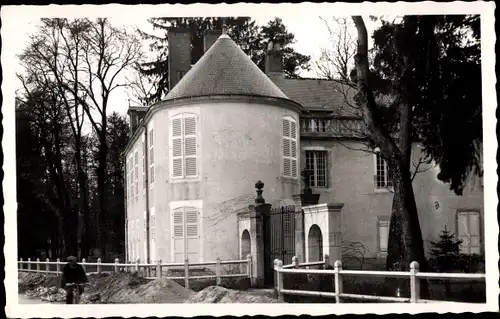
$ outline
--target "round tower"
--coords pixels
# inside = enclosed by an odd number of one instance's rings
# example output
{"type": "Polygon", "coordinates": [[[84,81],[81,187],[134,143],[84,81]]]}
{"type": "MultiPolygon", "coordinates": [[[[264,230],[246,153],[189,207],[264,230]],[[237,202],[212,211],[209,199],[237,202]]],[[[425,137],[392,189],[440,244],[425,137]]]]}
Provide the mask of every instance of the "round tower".
{"type": "Polygon", "coordinates": [[[200,59],[171,90],[164,101],[153,106],[146,117],[148,127],[154,127],[154,149],[155,183],[150,204],[155,207],[156,223],[156,255],[163,260],[182,263],[186,257],[192,262],[215,260],[217,256],[222,259],[239,258],[239,236],[237,232],[237,213],[246,209],[255,199],[255,183],[258,179],[264,182],[264,197],[268,203],[292,199],[293,194],[299,194],[299,121],[300,105],[290,100],[253,62],[228,35],[222,34],[200,59]]]}

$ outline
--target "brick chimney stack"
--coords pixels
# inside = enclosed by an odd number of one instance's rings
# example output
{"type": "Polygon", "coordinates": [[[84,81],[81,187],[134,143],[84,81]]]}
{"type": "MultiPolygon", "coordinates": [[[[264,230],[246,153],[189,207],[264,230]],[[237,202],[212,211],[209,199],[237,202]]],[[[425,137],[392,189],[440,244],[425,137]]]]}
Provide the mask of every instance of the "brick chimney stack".
{"type": "Polygon", "coordinates": [[[187,28],[168,28],[168,55],[169,89],[170,91],[189,70],[191,66],[191,31],[187,28]]]}
{"type": "Polygon", "coordinates": [[[129,116],[129,120],[130,132],[131,136],[136,131],[140,124],[144,116],[147,112],[148,108],[147,107],[133,106],[129,106],[127,113],[129,116]]]}
{"type": "Polygon", "coordinates": [[[207,52],[208,50],[216,41],[221,35],[223,30],[219,29],[213,29],[215,30],[209,29],[204,30],[203,39],[204,52],[207,52]]]}
{"type": "Polygon", "coordinates": [[[278,76],[283,77],[283,64],[282,47],[280,43],[276,43],[269,41],[268,48],[265,57],[265,72],[269,77],[274,76],[274,77],[278,76]]]}

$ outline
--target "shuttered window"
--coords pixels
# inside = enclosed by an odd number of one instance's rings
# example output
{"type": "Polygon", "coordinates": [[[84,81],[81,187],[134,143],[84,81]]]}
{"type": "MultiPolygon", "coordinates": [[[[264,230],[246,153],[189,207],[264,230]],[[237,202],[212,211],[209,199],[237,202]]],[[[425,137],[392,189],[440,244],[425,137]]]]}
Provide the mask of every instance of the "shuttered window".
{"type": "Polygon", "coordinates": [[[150,253],[151,251],[150,258],[151,260],[156,261],[156,218],[154,208],[153,210],[152,208],[149,222],[150,226],[150,253]]]}
{"type": "Polygon", "coordinates": [[[135,257],[136,259],[139,258],[139,253],[140,235],[140,221],[138,217],[136,220],[135,231],[136,229],[135,244],[135,250],[136,254],[135,257]]]}
{"type": "Polygon", "coordinates": [[[150,188],[153,188],[154,183],[155,179],[154,157],[154,129],[150,129],[148,138],[149,144],[149,166],[150,172],[149,176],[150,188]]]}
{"type": "Polygon", "coordinates": [[[296,178],[298,175],[297,150],[297,125],[295,120],[291,117],[287,117],[282,119],[283,136],[283,148],[282,152],[283,158],[283,176],[296,178]]]}
{"type": "Polygon", "coordinates": [[[171,169],[173,178],[181,178],[194,177],[198,176],[197,156],[198,154],[197,121],[196,115],[184,113],[186,114],[180,114],[172,118],[171,123],[171,158],[172,162],[171,169]]]}
{"type": "Polygon", "coordinates": [[[199,223],[199,211],[193,207],[182,207],[174,210],[173,213],[173,229],[172,231],[174,255],[174,262],[181,263],[187,258],[192,262],[197,262],[199,259],[200,242],[199,223]]]}
{"type": "Polygon", "coordinates": [[[135,186],[133,170],[134,166],[133,159],[135,159],[131,155],[129,159],[130,163],[129,175],[130,187],[130,195],[129,193],[130,198],[130,202],[132,203],[135,192],[135,186]]]}
{"type": "Polygon", "coordinates": [[[131,252],[130,256],[130,260],[133,261],[135,260],[135,244],[136,240],[135,237],[135,220],[130,220],[129,223],[130,234],[130,238],[129,243],[131,252]]]}
{"type": "Polygon", "coordinates": [[[383,220],[379,220],[378,223],[378,252],[382,254],[388,253],[387,252],[389,234],[389,222],[388,218],[383,220]]]}
{"type": "Polygon", "coordinates": [[[462,241],[460,247],[461,253],[466,254],[480,254],[480,244],[481,240],[480,235],[480,217],[479,212],[469,212],[463,211],[457,213],[457,233],[458,239],[462,241]]]}
{"type": "Polygon", "coordinates": [[[146,192],[147,183],[146,178],[146,171],[147,167],[146,160],[146,156],[145,156],[147,151],[145,147],[145,143],[146,142],[142,141],[142,149],[141,147],[142,153],[142,181],[143,193],[145,196],[146,192]]]}
{"type": "Polygon", "coordinates": [[[139,164],[138,151],[135,151],[134,156],[134,165],[135,183],[135,192],[134,197],[135,195],[135,199],[137,202],[139,191],[139,164]]]}
{"type": "Polygon", "coordinates": [[[131,188],[130,172],[131,168],[130,162],[130,158],[127,158],[126,165],[126,177],[127,199],[127,203],[130,204],[131,188]]]}

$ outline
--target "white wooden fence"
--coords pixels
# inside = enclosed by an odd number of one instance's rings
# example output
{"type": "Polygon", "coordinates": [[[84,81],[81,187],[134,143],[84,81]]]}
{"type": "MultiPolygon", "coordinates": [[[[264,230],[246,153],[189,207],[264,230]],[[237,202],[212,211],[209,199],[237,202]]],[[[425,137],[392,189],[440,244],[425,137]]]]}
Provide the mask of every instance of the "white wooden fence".
{"type": "Polygon", "coordinates": [[[341,303],[343,298],[357,299],[374,301],[391,302],[427,303],[436,302],[444,303],[445,301],[428,300],[420,299],[420,280],[425,279],[447,279],[481,281],[485,281],[486,277],[485,274],[459,273],[443,273],[419,272],[419,264],[415,260],[411,263],[409,272],[389,271],[343,270],[341,261],[334,261],[334,270],[314,269],[309,269],[310,266],[317,266],[329,264],[329,258],[327,254],[324,261],[304,263],[299,264],[297,257],[293,256],[293,263],[289,265],[283,265],[282,261],[277,259],[274,262],[276,292],[277,291],[279,300],[284,300],[284,295],[314,296],[316,297],[335,298],[336,303],[341,303]],[[343,276],[368,277],[403,278],[410,278],[410,298],[382,296],[343,293],[343,276]],[[328,292],[284,289],[284,274],[310,274],[329,275],[334,276],[334,280],[335,292],[328,292]]]}
{"type": "MultiPolygon", "coordinates": [[[[134,263],[121,263],[116,258],[114,263],[102,263],[100,258],[94,263],[87,262],[84,258],[79,264],[83,266],[87,274],[91,274],[108,273],[112,272],[117,273],[122,271],[129,272],[131,271],[138,272],[143,269],[146,278],[150,279],[163,278],[175,280],[184,280],[185,287],[189,289],[189,281],[195,279],[216,279],[216,285],[220,285],[223,278],[251,278],[252,274],[252,257],[248,254],[247,259],[237,260],[227,260],[223,261],[218,258],[214,261],[199,263],[191,263],[186,258],[184,263],[164,263],[160,260],[155,263],[141,263],[137,261],[134,263]],[[193,276],[189,274],[189,271],[203,270],[206,266],[215,266],[215,275],[205,275],[193,276]],[[240,265],[238,273],[223,273],[223,265],[240,265]],[[183,276],[163,276],[164,272],[170,270],[183,271],[183,276]],[[90,268],[95,269],[95,271],[89,271],[90,268]],[[242,267],[246,271],[241,271],[242,267]]],[[[68,262],[61,262],[59,258],[55,261],[46,260],[41,262],[40,259],[33,261],[29,258],[26,262],[21,258],[18,262],[18,270],[22,272],[37,272],[58,275],[62,273],[62,267],[68,262]]]]}

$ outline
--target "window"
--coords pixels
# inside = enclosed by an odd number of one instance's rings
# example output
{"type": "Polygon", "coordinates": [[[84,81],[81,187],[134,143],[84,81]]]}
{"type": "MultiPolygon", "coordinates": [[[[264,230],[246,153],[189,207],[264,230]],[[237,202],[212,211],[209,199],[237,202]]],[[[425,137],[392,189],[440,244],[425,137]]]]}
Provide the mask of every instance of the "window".
{"type": "Polygon", "coordinates": [[[133,236],[132,221],[130,220],[127,221],[128,240],[128,261],[133,260],[133,236]]]}
{"type": "Polygon", "coordinates": [[[306,169],[312,173],[309,179],[309,186],[314,187],[327,187],[327,151],[305,151],[306,161],[306,169]]]}
{"type": "Polygon", "coordinates": [[[173,178],[185,178],[198,176],[197,161],[197,151],[198,147],[197,140],[197,116],[190,114],[180,114],[172,118],[171,123],[171,172],[173,178]]]}
{"type": "Polygon", "coordinates": [[[130,252],[131,250],[130,257],[130,261],[134,261],[135,259],[135,241],[136,243],[135,234],[135,224],[134,220],[130,220],[129,222],[130,238],[129,242],[130,246],[130,252]]]}
{"type": "Polygon", "coordinates": [[[149,160],[150,174],[149,179],[150,183],[150,187],[153,188],[153,186],[155,179],[154,160],[154,131],[152,128],[149,132],[149,160]]]}
{"type": "Polygon", "coordinates": [[[375,184],[376,189],[389,189],[393,187],[392,178],[389,168],[389,167],[385,159],[383,159],[379,151],[375,155],[375,167],[376,175],[374,176],[375,184]]]}
{"type": "Polygon", "coordinates": [[[199,211],[194,207],[181,207],[173,210],[173,229],[172,229],[174,260],[175,263],[183,263],[187,257],[191,261],[199,261],[199,254],[200,238],[199,229],[199,211]]]}
{"type": "Polygon", "coordinates": [[[156,259],[156,248],[155,244],[156,240],[156,234],[155,230],[156,224],[156,220],[155,211],[152,207],[151,211],[149,223],[150,225],[150,253],[151,251],[150,258],[153,261],[157,260],[156,259]]]}
{"type": "Polygon", "coordinates": [[[126,162],[126,175],[127,193],[127,203],[130,204],[131,194],[131,186],[130,173],[131,169],[130,158],[128,158],[126,162]]]}
{"type": "Polygon", "coordinates": [[[388,216],[380,216],[378,219],[378,242],[377,240],[378,246],[378,251],[379,255],[383,255],[387,254],[388,243],[389,235],[389,230],[390,220],[388,216]]]}
{"type": "Polygon", "coordinates": [[[129,195],[130,203],[132,203],[135,191],[134,188],[134,183],[133,176],[134,178],[133,171],[133,166],[134,168],[133,161],[133,156],[130,156],[129,159],[129,180],[130,190],[129,195]]]}
{"type": "Polygon", "coordinates": [[[138,200],[139,189],[138,172],[138,151],[135,151],[134,156],[134,162],[135,186],[135,192],[134,196],[136,201],[138,200]]]}
{"type": "Polygon", "coordinates": [[[143,193],[145,196],[146,192],[147,183],[146,178],[146,169],[147,165],[146,162],[146,158],[145,156],[147,151],[145,147],[145,143],[143,139],[142,144],[142,175],[143,193]]]}
{"type": "Polygon", "coordinates": [[[287,117],[282,119],[283,131],[283,176],[296,178],[298,174],[297,173],[298,168],[297,165],[297,126],[296,122],[293,118],[287,117]]]}
{"type": "Polygon", "coordinates": [[[136,218],[135,233],[135,250],[136,254],[135,256],[136,260],[139,259],[139,253],[140,235],[140,219],[138,218],[136,218]]]}
{"type": "Polygon", "coordinates": [[[462,241],[460,248],[462,254],[480,254],[480,217],[479,212],[461,211],[457,213],[457,233],[458,239],[462,241]]]}

